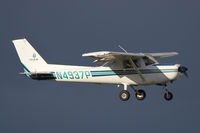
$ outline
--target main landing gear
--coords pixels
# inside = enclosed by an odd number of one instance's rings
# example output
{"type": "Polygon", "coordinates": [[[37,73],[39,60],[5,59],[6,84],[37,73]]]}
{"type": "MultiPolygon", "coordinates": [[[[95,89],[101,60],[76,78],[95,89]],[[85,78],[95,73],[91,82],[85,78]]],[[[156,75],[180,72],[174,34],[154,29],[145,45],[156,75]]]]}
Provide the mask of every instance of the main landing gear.
{"type": "Polygon", "coordinates": [[[126,90],[122,90],[120,93],[120,99],[123,101],[127,101],[130,97],[130,93],[126,90]]]}
{"type": "Polygon", "coordinates": [[[144,100],[146,96],[146,95],[145,91],[141,89],[139,90],[138,91],[135,87],[134,89],[134,86],[130,86],[135,92],[135,96],[137,100],[144,100]]]}
{"type": "MultiPolygon", "coordinates": [[[[146,98],[146,94],[144,90],[140,89],[141,90],[136,90],[138,89],[134,88],[134,86],[130,85],[131,88],[135,91],[135,95],[136,99],[141,101],[145,99],[146,98]]],[[[130,94],[127,89],[127,85],[125,83],[124,85],[124,90],[121,91],[119,97],[120,95],[120,99],[123,101],[125,101],[129,100],[130,96],[130,94]]],[[[163,85],[164,91],[165,89],[164,99],[168,101],[172,100],[173,96],[173,95],[172,93],[168,91],[167,85],[165,85],[167,84],[163,85]]]]}
{"type": "MultiPolygon", "coordinates": [[[[145,91],[140,89],[140,90],[135,89],[132,85],[131,88],[135,91],[135,95],[137,100],[144,100],[146,96],[146,95],[145,91]]],[[[122,101],[126,101],[130,98],[130,94],[127,90],[127,86],[128,85],[124,84],[124,91],[123,89],[120,93],[120,98],[122,101]]]]}
{"type": "Polygon", "coordinates": [[[130,94],[127,90],[127,84],[124,84],[124,91],[123,89],[120,93],[120,98],[122,101],[126,101],[130,98],[130,94]]]}

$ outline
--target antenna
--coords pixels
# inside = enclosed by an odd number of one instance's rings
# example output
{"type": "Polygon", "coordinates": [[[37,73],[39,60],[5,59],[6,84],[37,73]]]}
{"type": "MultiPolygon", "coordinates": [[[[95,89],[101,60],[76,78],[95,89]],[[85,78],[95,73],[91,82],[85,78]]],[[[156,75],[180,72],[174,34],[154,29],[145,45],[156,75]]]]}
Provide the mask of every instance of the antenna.
{"type": "Polygon", "coordinates": [[[118,47],[124,51],[126,53],[128,52],[121,46],[119,44],[118,47]]]}

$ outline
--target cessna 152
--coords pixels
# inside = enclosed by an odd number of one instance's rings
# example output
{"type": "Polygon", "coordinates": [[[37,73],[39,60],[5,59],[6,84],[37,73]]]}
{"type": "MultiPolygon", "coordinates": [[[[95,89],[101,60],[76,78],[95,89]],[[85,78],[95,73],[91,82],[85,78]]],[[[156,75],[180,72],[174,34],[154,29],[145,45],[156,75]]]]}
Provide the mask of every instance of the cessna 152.
{"type": "Polygon", "coordinates": [[[129,85],[135,92],[136,99],[143,100],[146,96],[145,91],[136,89],[135,86],[144,85],[158,85],[162,86],[165,90],[164,98],[168,101],[172,99],[173,97],[172,93],[167,90],[167,84],[176,80],[183,74],[188,78],[187,68],[178,64],[173,65],[165,64],[159,64],[157,59],[165,57],[175,56],[179,54],[177,52],[159,53],[129,53],[121,47],[120,48],[125,52],[115,52],[105,51],[86,53],[81,55],[90,57],[95,58],[95,62],[99,62],[104,65],[98,67],[80,66],[65,65],[47,64],[45,61],[31,45],[25,38],[23,39],[13,40],[13,42],[21,62],[24,68],[24,72],[22,73],[31,78],[37,80],[48,80],[57,81],[76,82],[80,82],[102,84],[115,84],[119,86],[122,85],[124,86],[123,90],[120,93],[120,99],[124,101],[128,101],[130,94],[127,89],[129,85]]]}

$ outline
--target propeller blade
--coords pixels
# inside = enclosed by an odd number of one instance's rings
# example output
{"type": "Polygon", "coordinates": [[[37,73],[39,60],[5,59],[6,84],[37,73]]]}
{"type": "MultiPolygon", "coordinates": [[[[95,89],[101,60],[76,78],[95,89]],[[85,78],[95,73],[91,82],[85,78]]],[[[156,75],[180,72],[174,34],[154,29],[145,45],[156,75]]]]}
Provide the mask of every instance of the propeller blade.
{"type": "Polygon", "coordinates": [[[188,78],[189,78],[189,74],[186,72],[184,72],[184,75],[188,78]]]}
{"type": "Polygon", "coordinates": [[[178,72],[182,73],[188,78],[189,78],[189,74],[187,73],[188,69],[187,67],[181,66],[178,68],[178,72]]]}

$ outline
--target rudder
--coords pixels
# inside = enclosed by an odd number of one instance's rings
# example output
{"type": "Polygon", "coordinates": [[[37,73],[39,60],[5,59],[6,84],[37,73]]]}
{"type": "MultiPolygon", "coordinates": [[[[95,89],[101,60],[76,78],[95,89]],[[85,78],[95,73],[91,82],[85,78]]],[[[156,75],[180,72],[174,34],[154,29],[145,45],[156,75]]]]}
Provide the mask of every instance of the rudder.
{"type": "Polygon", "coordinates": [[[38,67],[47,65],[46,61],[42,58],[39,54],[31,45],[25,38],[23,39],[14,40],[12,41],[16,49],[16,50],[21,62],[24,67],[24,69],[28,72],[32,72],[36,71],[38,67]]]}

